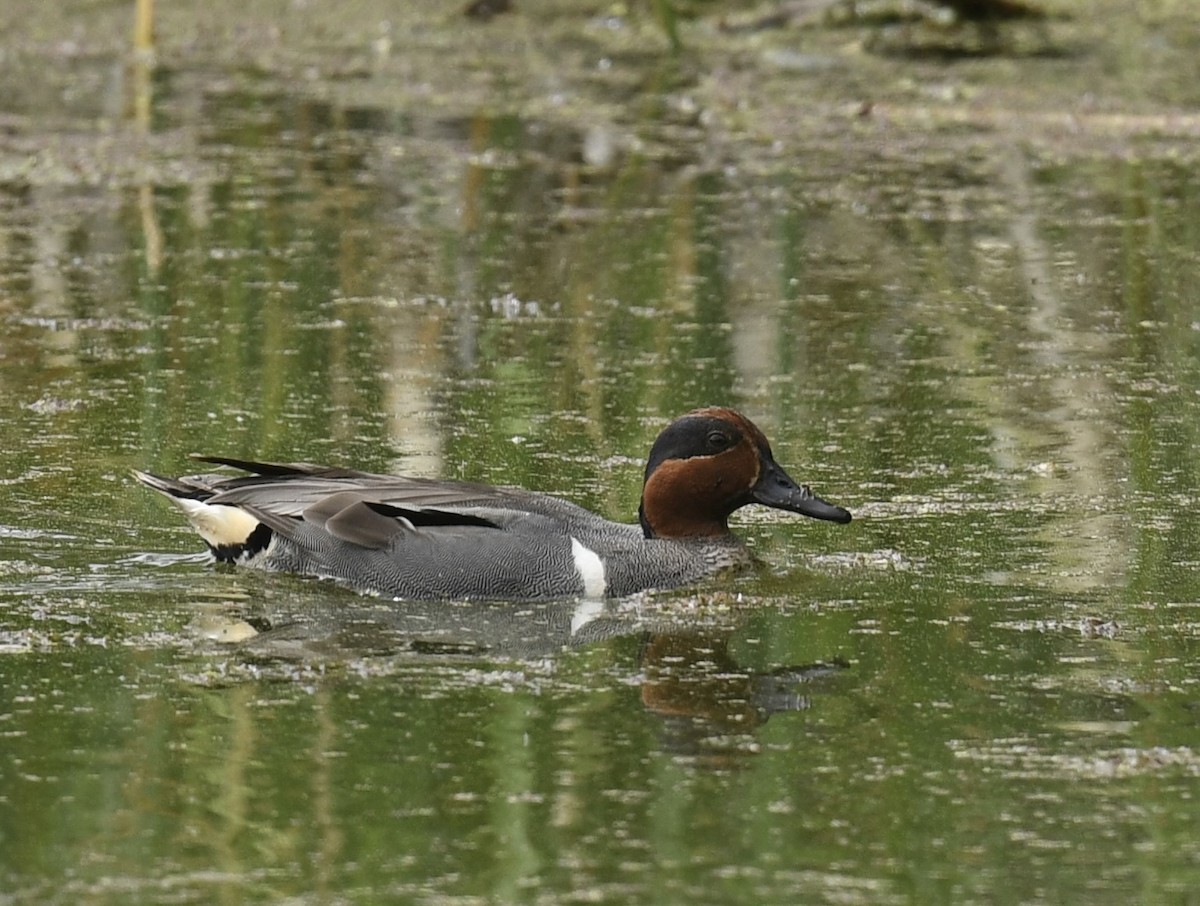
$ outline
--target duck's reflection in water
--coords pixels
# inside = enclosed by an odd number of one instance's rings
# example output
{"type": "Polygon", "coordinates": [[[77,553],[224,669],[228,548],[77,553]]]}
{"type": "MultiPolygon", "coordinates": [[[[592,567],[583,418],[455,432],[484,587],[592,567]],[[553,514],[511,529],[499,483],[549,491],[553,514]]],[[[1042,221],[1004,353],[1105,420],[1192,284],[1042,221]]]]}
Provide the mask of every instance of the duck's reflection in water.
{"type": "Polygon", "coordinates": [[[643,677],[641,696],[646,709],[663,718],[663,746],[673,753],[698,757],[716,766],[735,762],[739,756],[758,752],[757,732],[772,715],[782,712],[809,710],[817,693],[830,690],[832,678],[850,667],[846,662],[835,660],[799,665],[787,665],[761,670],[740,665],[730,650],[737,628],[691,630],[681,627],[673,632],[647,632],[641,654],[643,677]]]}
{"type": "Polygon", "coordinates": [[[658,610],[644,601],[468,602],[355,602],[348,607],[344,596],[334,595],[326,599],[307,599],[287,613],[208,613],[197,620],[197,633],[261,660],[318,660],[381,657],[400,659],[406,666],[489,663],[553,662],[567,653],[623,638],[640,638],[634,678],[644,709],[661,720],[663,749],[719,767],[758,751],[757,733],[773,714],[809,710],[818,694],[831,691],[849,665],[838,660],[761,668],[742,665],[734,652],[750,613],[731,611],[699,619],[693,614],[658,610]]]}

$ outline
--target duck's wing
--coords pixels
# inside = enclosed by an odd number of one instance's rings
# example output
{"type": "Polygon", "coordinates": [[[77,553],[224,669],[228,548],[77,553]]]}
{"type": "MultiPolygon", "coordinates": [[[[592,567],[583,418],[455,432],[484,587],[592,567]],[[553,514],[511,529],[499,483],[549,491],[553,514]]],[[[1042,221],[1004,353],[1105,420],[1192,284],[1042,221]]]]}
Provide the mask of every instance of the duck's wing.
{"type": "Polygon", "coordinates": [[[300,516],[326,499],[347,493],[356,494],[363,502],[389,505],[400,508],[465,508],[490,505],[506,509],[520,509],[521,499],[534,499],[543,496],[519,490],[463,481],[392,476],[306,463],[275,463],[193,454],[192,459],[241,469],[251,474],[234,476],[204,474],[170,480],[138,472],[139,480],[171,496],[200,496],[209,503],[256,509],[287,516],[300,516]]]}
{"type": "Polygon", "coordinates": [[[455,528],[477,529],[511,529],[523,517],[537,517],[542,532],[559,532],[600,520],[597,516],[563,499],[527,491],[466,482],[392,476],[300,463],[269,463],[223,457],[195,456],[202,461],[239,468],[252,474],[237,476],[207,474],[170,478],[135,471],[138,480],[175,501],[214,549],[226,548],[240,556],[255,525],[261,523],[284,537],[296,536],[300,522],[342,541],[369,548],[384,549],[400,536],[433,529],[443,538],[455,528]]]}
{"type": "MultiPolygon", "coordinates": [[[[397,506],[371,498],[355,491],[341,491],[321,498],[302,512],[301,521],[324,531],[333,538],[366,548],[385,549],[402,537],[413,538],[428,530],[452,530],[441,532],[446,538],[457,534],[452,529],[503,529],[503,521],[469,512],[397,506]]],[[[252,506],[244,508],[285,537],[296,537],[298,520],[293,517],[277,515],[252,506]]]]}

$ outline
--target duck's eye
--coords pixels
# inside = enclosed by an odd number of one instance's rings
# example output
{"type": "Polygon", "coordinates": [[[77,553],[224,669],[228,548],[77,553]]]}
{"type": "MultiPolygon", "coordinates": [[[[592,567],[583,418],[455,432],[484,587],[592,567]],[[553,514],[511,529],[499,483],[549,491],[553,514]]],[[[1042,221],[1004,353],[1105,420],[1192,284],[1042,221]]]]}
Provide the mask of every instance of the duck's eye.
{"type": "Polygon", "coordinates": [[[706,439],[710,449],[717,450],[724,450],[730,445],[730,437],[721,431],[714,430],[709,432],[706,439]]]}

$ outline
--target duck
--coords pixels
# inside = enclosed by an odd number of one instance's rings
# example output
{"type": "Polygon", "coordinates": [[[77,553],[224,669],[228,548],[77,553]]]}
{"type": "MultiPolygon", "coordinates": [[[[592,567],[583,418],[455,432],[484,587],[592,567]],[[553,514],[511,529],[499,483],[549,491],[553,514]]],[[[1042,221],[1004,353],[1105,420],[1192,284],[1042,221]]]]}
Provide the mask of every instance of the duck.
{"type": "Polygon", "coordinates": [[[745,505],[756,504],[845,525],[852,513],[817,496],[808,486],[799,484],[776,462],[766,436],[748,417],[733,409],[719,406],[695,409],[669,422],[654,441],[646,464],[637,524],[613,522],[563,498],[519,488],[450,480],[388,475],[303,463],[276,463],[194,454],[193,460],[240,470],[243,475],[207,474],[170,478],[134,469],[134,478],[173,501],[198,533],[216,562],[336,580],[358,591],[392,599],[514,601],[565,598],[606,599],[694,584],[716,573],[752,562],[748,547],[729,529],[729,516],[745,505]]]}

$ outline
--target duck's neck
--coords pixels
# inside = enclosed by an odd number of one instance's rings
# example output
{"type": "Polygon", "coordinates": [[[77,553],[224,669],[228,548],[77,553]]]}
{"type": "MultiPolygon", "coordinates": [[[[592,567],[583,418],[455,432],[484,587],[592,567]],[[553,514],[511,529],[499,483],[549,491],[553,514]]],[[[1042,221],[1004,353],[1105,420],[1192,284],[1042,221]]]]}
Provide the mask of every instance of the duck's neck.
{"type": "MultiPolygon", "coordinates": [[[[638,511],[639,521],[645,537],[651,539],[714,538],[726,536],[730,534],[726,515],[684,505],[678,500],[670,509],[649,506],[645,493],[638,511]]],[[[649,502],[653,505],[653,497],[649,502]]]]}

